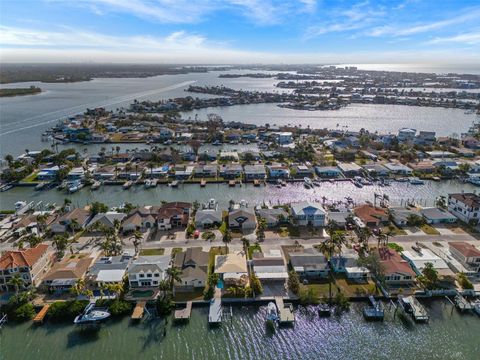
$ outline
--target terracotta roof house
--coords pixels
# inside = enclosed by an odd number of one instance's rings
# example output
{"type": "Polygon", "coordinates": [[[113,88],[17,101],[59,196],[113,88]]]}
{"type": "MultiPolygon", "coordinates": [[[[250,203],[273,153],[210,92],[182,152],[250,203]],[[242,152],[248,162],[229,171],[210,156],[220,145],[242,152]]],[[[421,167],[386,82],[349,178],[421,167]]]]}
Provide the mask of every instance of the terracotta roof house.
{"type": "Polygon", "coordinates": [[[174,286],[174,291],[185,292],[193,291],[197,288],[204,288],[206,283],[208,270],[209,254],[208,252],[202,251],[202,247],[193,247],[176,254],[174,260],[174,266],[181,269],[181,282],[176,282],[174,286]]]}
{"type": "Polygon", "coordinates": [[[377,250],[382,264],[384,268],[384,272],[385,282],[387,286],[406,287],[410,287],[415,284],[415,280],[416,274],[405,259],[404,259],[395,251],[387,247],[383,247],[377,250]]]}
{"type": "Polygon", "coordinates": [[[387,212],[383,209],[369,205],[362,205],[357,207],[353,209],[354,214],[368,227],[375,227],[379,226],[388,222],[388,216],[387,212]]]}
{"type": "Polygon", "coordinates": [[[83,208],[75,208],[60,217],[53,222],[50,226],[50,230],[54,233],[63,233],[69,231],[71,231],[71,227],[72,223],[76,222],[78,224],[79,228],[84,229],[87,225],[90,219],[91,219],[91,215],[89,211],[83,208]]]}
{"type": "Polygon", "coordinates": [[[452,255],[457,260],[467,269],[474,272],[480,273],[480,249],[479,249],[473,245],[466,242],[449,242],[449,248],[452,255]]]}
{"type": "Polygon", "coordinates": [[[156,210],[156,218],[157,226],[159,230],[169,230],[175,227],[184,226],[188,225],[190,211],[191,207],[191,203],[183,202],[172,202],[163,205],[156,210]]]}
{"type": "Polygon", "coordinates": [[[44,244],[39,244],[35,247],[24,250],[10,251],[6,251],[0,258],[0,291],[11,291],[15,290],[14,287],[8,284],[12,277],[19,276],[24,282],[23,288],[27,288],[30,286],[37,286],[42,276],[48,268],[50,258],[48,250],[48,245],[44,244]]]}
{"type": "Polygon", "coordinates": [[[81,258],[77,257],[72,259],[64,260],[55,264],[45,276],[43,279],[42,284],[55,291],[62,291],[70,289],[77,281],[84,278],[88,270],[94,259],[90,257],[85,257],[81,258]]]}

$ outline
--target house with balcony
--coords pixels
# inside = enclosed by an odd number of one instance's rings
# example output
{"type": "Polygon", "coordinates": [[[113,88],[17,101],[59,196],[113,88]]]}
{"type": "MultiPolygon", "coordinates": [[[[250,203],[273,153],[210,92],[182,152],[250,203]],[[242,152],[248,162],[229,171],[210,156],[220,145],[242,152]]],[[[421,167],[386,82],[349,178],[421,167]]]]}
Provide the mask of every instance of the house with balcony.
{"type": "Polygon", "coordinates": [[[321,277],[324,278],[328,276],[330,270],[327,259],[324,255],[313,248],[309,248],[299,252],[293,252],[289,253],[289,260],[290,264],[293,269],[302,279],[309,278],[317,278],[321,277]]]}
{"type": "Polygon", "coordinates": [[[298,225],[303,226],[324,227],[327,223],[327,214],[323,207],[320,203],[308,202],[302,202],[298,203],[291,203],[291,217],[298,225]]]}
{"type": "Polygon", "coordinates": [[[50,291],[61,292],[67,291],[73,287],[78,280],[84,279],[88,270],[94,259],[91,257],[84,257],[77,256],[55,263],[47,274],[43,277],[42,286],[47,287],[50,291]]]}
{"type": "Polygon", "coordinates": [[[286,179],[290,177],[290,171],[288,167],[288,166],[283,165],[279,164],[273,164],[271,165],[267,165],[268,175],[270,179],[286,179]]]}
{"type": "Polygon", "coordinates": [[[266,177],[266,173],[265,166],[263,165],[245,165],[244,168],[244,172],[246,181],[257,180],[264,180],[266,177]]]}
{"type": "Polygon", "coordinates": [[[0,291],[14,291],[15,287],[8,284],[13,277],[17,276],[21,278],[23,282],[22,288],[37,287],[41,281],[41,279],[48,269],[50,262],[50,258],[52,253],[48,251],[48,245],[44,244],[39,244],[33,248],[23,250],[5,251],[0,258],[0,291]]]}
{"type": "Polygon", "coordinates": [[[466,223],[473,223],[478,224],[480,217],[480,196],[473,193],[456,193],[454,194],[449,194],[448,199],[448,211],[462,221],[466,223]]]}
{"type": "Polygon", "coordinates": [[[455,259],[460,262],[463,267],[467,269],[471,273],[475,274],[476,277],[480,277],[480,249],[479,249],[473,245],[466,242],[448,242],[450,252],[455,259]]]}
{"type": "Polygon", "coordinates": [[[171,255],[163,255],[161,256],[140,256],[136,259],[132,261],[128,268],[127,272],[130,288],[146,287],[158,287],[161,281],[167,278],[166,272],[171,264],[171,255]]]}

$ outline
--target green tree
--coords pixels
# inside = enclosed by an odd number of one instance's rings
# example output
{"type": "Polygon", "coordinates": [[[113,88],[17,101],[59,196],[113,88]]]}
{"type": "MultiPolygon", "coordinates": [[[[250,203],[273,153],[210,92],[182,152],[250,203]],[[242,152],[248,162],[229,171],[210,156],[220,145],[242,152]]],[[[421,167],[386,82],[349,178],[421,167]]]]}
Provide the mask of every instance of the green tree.
{"type": "Polygon", "coordinates": [[[228,245],[232,240],[232,235],[230,230],[228,229],[226,229],[223,235],[222,241],[225,243],[225,246],[228,252],[228,245]]]}
{"type": "Polygon", "coordinates": [[[170,289],[173,289],[174,283],[177,282],[181,282],[181,278],[182,270],[174,265],[166,270],[166,273],[168,277],[170,285],[170,289]]]}
{"type": "Polygon", "coordinates": [[[250,286],[252,289],[254,293],[254,296],[257,296],[263,293],[263,287],[259,279],[253,271],[250,275],[250,286]]]}
{"type": "MultiPolygon", "coordinates": [[[[376,251],[372,251],[366,256],[362,256],[357,260],[358,266],[367,268],[375,279],[382,284],[384,281],[384,277],[385,269],[382,263],[379,255],[376,251]]],[[[377,282],[376,283],[376,291],[378,291],[377,282]]]]}
{"type": "Polygon", "coordinates": [[[100,202],[93,202],[90,206],[90,214],[93,216],[100,213],[106,213],[108,210],[108,206],[100,202]]]}
{"type": "Polygon", "coordinates": [[[20,287],[23,287],[24,285],[24,280],[17,274],[15,274],[8,282],[7,284],[14,287],[15,291],[15,297],[18,298],[20,287]]]}
{"type": "Polygon", "coordinates": [[[289,290],[296,295],[300,294],[299,293],[300,287],[300,279],[296,271],[293,270],[288,273],[288,278],[287,285],[289,290]]]}
{"type": "Polygon", "coordinates": [[[436,268],[434,267],[432,263],[428,262],[427,262],[422,270],[422,275],[418,276],[418,280],[428,289],[434,289],[437,287],[438,281],[438,272],[436,268]]]}

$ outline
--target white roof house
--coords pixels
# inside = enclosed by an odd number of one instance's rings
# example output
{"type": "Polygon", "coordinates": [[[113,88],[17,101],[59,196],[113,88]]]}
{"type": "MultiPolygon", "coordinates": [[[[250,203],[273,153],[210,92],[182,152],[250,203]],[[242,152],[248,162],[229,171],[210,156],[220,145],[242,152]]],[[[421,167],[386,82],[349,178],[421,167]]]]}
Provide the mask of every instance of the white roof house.
{"type": "Polygon", "coordinates": [[[407,260],[415,271],[419,274],[425,267],[427,263],[431,263],[434,267],[438,271],[439,275],[446,276],[454,276],[454,273],[443,259],[433,253],[431,250],[422,248],[420,252],[415,251],[411,250],[406,250],[402,252],[402,256],[407,260]]]}

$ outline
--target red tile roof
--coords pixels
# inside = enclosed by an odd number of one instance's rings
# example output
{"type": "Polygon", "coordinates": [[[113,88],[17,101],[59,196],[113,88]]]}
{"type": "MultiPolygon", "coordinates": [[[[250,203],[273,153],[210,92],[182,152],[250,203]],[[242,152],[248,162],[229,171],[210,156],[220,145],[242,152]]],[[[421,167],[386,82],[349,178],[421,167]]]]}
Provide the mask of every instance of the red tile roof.
{"type": "Polygon", "coordinates": [[[3,270],[18,267],[32,267],[46,252],[49,246],[45,244],[38,244],[36,247],[25,250],[13,251],[8,251],[4,253],[0,259],[0,270],[3,270]]]}
{"type": "Polygon", "coordinates": [[[449,246],[453,247],[455,249],[463,255],[463,256],[468,257],[480,257],[480,250],[475,247],[474,245],[464,242],[449,242],[449,246]]]}
{"type": "Polygon", "coordinates": [[[415,278],[415,273],[408,264],[406,260],[405,260],[395,251],[391,249],[383,247],[378,249],[379,256],[384,267],[385,273],[386,275],[394,273],[400,273],[410,275],[415,278]]]}
{"type": "Polygon", "coordinates": [[[355,215],[361,219],[365,223],[373,223],[377,224],[388,219],[388,216],[385,210],[368,205],[362,205],[355,208],[354,211],[355,215]]]}

